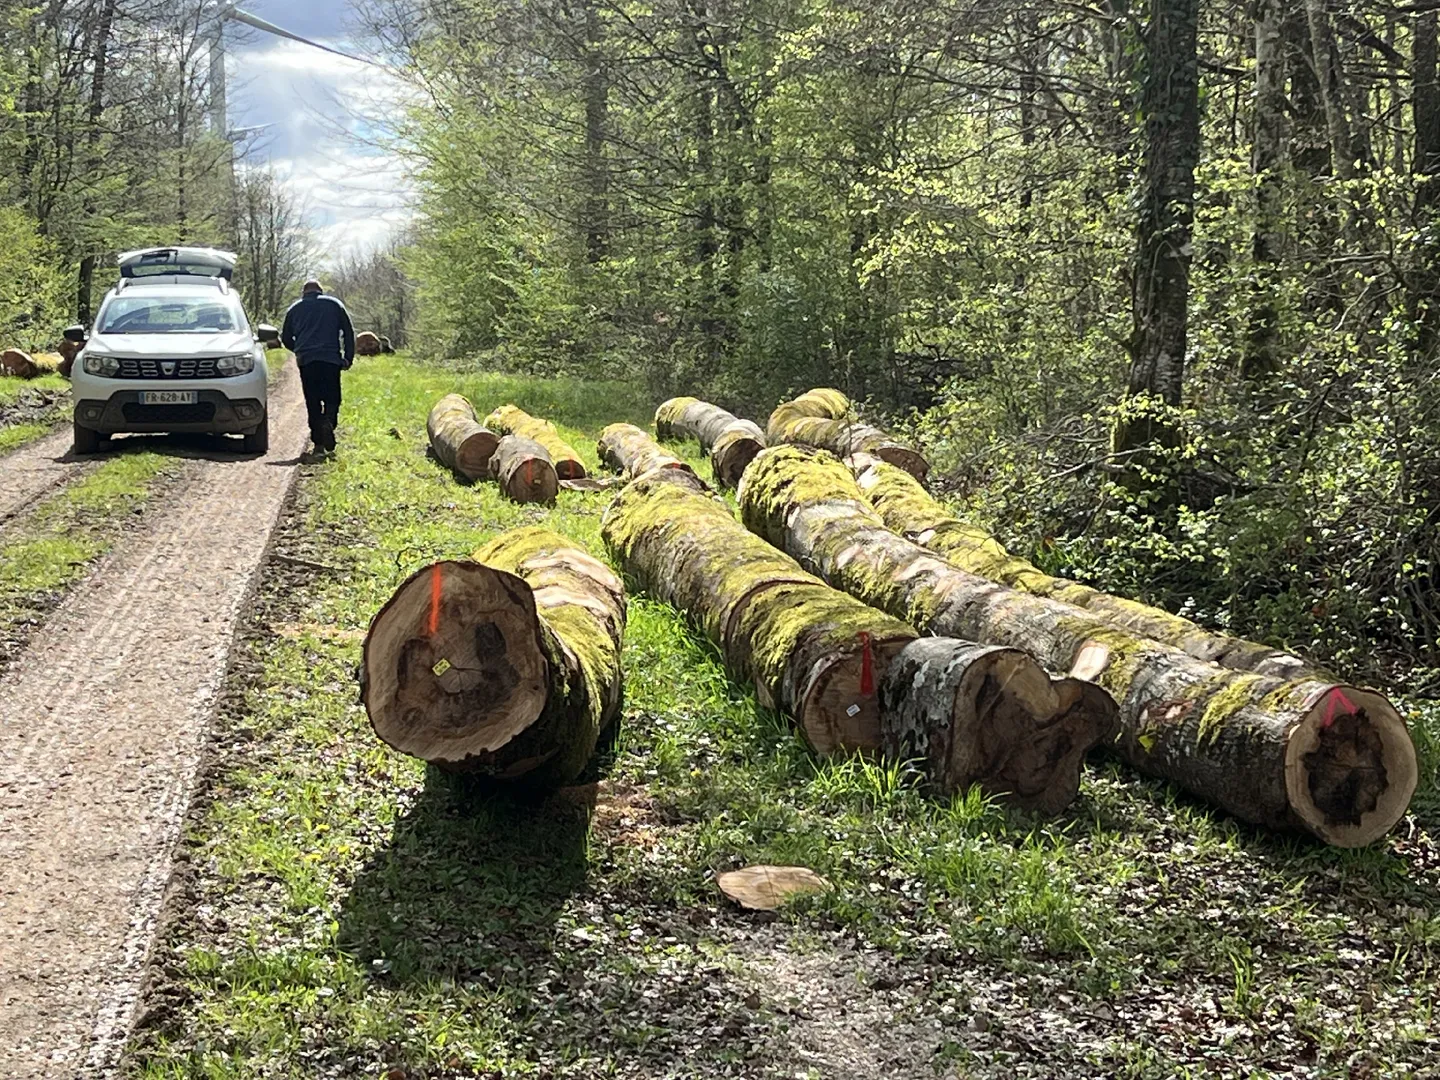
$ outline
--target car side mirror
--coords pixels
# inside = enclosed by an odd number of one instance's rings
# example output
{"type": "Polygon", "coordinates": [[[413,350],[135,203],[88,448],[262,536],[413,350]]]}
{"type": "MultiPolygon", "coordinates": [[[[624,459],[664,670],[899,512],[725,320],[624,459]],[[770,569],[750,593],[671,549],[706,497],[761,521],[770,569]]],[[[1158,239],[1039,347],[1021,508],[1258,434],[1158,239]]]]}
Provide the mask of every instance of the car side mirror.
{"type": "Polygon", "coordinates": [[[267,347],[278,347],[281,343],[280,332],[271,325],[262,323],[256,327],[256,337],[258,341],[267,347]]]}
{"type": "Polygon", "coordinates": [[[87,335],[86,328],[82,325],[76,324],[66,328],[63,332],[63,337],[66,341],[78,344],[84,344],[87,339],[87,335]]]}

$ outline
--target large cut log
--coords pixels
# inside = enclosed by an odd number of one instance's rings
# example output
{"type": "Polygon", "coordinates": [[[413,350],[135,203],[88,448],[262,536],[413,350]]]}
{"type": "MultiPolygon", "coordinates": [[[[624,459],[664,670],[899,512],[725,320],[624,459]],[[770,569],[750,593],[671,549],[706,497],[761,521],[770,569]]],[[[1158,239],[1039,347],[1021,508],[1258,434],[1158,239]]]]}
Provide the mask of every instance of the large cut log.
{"type": "Polygon", "coordinates": [[[1108,594],[1076,582],[1047,575],[1029,562],[1011,554],[989,533],[960,521],[906,472],[863,454],[848,461],[863,493],[888,527],[939,554],[963,569],[1022,591],[1072,604],[1119,628],[1172,646],[1200,659],[1209,660],[1229,669],[1292,678],[1329,678],[1327,673],[1293,654],[1258,643],[1205,629],[1186,619],[1145,604],[1108,594]]]}
{"type": "Polygon", "coordinates": [[[1075,678],[1052,679],[1029,655],[1019,649],[984,645],[949,637],[925,637],[911,643],[895,659],[881,684],[882,750],[892,760],[921,762],[930,789],[945,796],[977,784],[986,792],[1049,815],[1060,812],[1078,793],[1082,763],[1087,752],[1116,733],[1116,704],[1100,686],[1075,678]]]}
{"type": "Polygon", "coordinates": [[[550,421],[534,417],[513,405],[504,405],[494,410],[483,422],[483,426],[501,435],[518,435],[535,441],[545,448],[560,479],[569,480],[583,479],[587,475],[587,471],[575,450],[563,439],[550,421]]]}
{"type": "Polygon", "coordinates": [[[545,448],[536,441],[516,435],[508,435],[500,439],[489,461],[490,476],[497,481],[503,493],[514,502],[553,502],[558,493],[559,480],[554,466],[545,448]]]}
{"type": "Polygon", "coordinates": [[[0,353],[0,373],[25,379],[33,379],[45,374],[56,373],[59,369],[62,358],[57,354],[37,354],[33,356],[19,349],[7,349],[0,353]]]}
{"type": "Polygon", "coordinates": [[[382,351],[381,339],[373,331],[362,331],[355,336],[355,350],[357,355],[367,357],[379,355],[382,351]]]}
{"type": "Polygon", "coordinates": [[[898,442],[882,430],[857,420],[853,403],[840,391],[826,388],[812,390],[777,407],[769,418],[766,430],[767,441],[772,445],[787,443],[823,449],[841,458],[868,453],[904,470],[922,482],[928,473],[930,465],[919,452],[898,442]]]}
{"type": "Polygon", "coordinates": [[[693,473],[691,466],[667,453],[645,432],[636,426],[624,422],[608,425],[601,433],[597,446],[598,455],[604,463],[627,478],[632,479],[658,469],[676,469],[693,473]]]}
{"type": "Polygon", "coordinates": [[[765,445],[764,432],[753,422],[741,419],[716,406],[691,397],[676,397],[661,404],[655,415],[656,432],[660,439],[693,438],[709,456],[716,482],[723,487],[735,487],[749,462],[765,445]]]}
{"type": "Polygon", "coordinates": [[[1121,733],[1115,749],[1136,770],[1161,777],[1247,821],[1274,828],[1299,828],[1337,846],[1363,846],[1387,832],[1404,814],[1419,777],[1414,747],[1401,716],[1381,694],[1319,678],[1291,679],[1230,670],[1102,621],[1082,608],[1011,589],[965,571],[886,527],[843,464],[826,455],[789,446],[763,451],[747,471],[739,496],[745,523],[833,584],[932,633],[1025,649],[1050,669],[1094,680],[1115,696],[1121,733]]]}
{"type": "Polygon", "coordinates": [[[499,437],[479,424],[472,404],[460,394],[450,394],[440,399],[432,409],[427,420],[427,431],[431,448],[436,458],[448,468],[472,480],[484,479],[489,476],[489,462],[499,443],[499,437]]]}
{"type": "Polygon", "coordinates": [[[526,528],[502,534],[465,561],[441,561],[410,576],[374,617],[363,645],[360,692],[376,735],[395,749],[447,769],[554,787],[576,779],[592,756],[599,736],[618,717],[622,685],[620,654],[627,607],[621,582],[611,570],[569,541],[544,529],[526,528]]]}
{"type": "Polygon", "coordinates": [[[878,684],[893,657],[917,635],[909,626],[827,586],[782,553],[744,530],[721,501],[695,490],[700,481],[677,470],[662,470],[637,479],[620,492],[602,520],[602,536],[616,559],[644,590],[688,615],[718,648],[727,669],[737,678],[754,684],[761,703],[793,717],[812,747],[821,755],[844,750],[877,751],[880,745],[878,684]]]}

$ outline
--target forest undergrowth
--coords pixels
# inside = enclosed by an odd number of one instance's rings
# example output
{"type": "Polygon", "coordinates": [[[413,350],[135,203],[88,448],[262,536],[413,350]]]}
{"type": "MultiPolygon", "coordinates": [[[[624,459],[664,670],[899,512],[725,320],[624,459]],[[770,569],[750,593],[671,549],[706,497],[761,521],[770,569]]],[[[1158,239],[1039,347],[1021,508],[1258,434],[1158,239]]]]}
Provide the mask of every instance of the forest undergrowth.
{"type": "Polygon", "coordinates": [[[1348,852],[1253,829],[1102,758],[1087,766],[1078,800],[1055,821],[1010,812],[971,793],[948,802],[925,799],[893,769],[858,761],[816,762],[793,729],[724,675],[712,649],[671,610],[632,594],[625,650],[625,710],[619,732],[592,779],[542,803],[476,794],[376,741],[356,697],[360,643],[369,618],[405,576],[435,558],[464,556],[500,528],[542,522],[602,554],[597,528],[607,495],[564,492],[553,510],[504,503],[492,485],[464,485],[425,456],[424,415],[440,394],[459,389],[485,410],[508,401],[555,420],[593,467],[593,436],[611,420],[647,425],[654,403],[630,386],[452,372],[390,357],[361,360],[347,381],[338,459],[305,469],[230,678],[126,1074],[142,1078],[383,1077],[389,1080],[472,1077],[1273,1076],[1425,1076],[1437,1058],[1434,972],[1440,957],[1440,815],[1434,777],[1437,713],[1422,705],[1409,713],[1426,765],[1413,811],[1382,844],[1348,852]],[[771,917],[741,913],[717,893],[714,872],[749,863],[801,863],[823,873],[835,887],[771,917]]]}

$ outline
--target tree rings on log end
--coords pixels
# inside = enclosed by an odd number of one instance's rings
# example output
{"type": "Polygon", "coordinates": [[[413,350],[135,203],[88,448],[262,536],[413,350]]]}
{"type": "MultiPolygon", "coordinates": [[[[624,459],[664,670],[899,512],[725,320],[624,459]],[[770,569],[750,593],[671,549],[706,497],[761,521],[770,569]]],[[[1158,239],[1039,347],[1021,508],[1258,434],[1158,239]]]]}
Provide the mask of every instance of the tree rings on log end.
{"type": "Polygon", "coordinates": [[[362,699],[377,736],[398,751],[441,765],[462,765],[466,758],[491,753],[506,745],[539,717],[547,701],[549,675],[532,588],[516,576],[472,562],[444,561],[423,569],[406,580],[373,619],[364,645],[362,699]]]}
{"type": "Polygon", "coordinates": [[[746,467],[764,447],[763,439],[758,436],[758,428],[753,431],[738,425],[723,432],[710,449],[710,459],[716,482],[723,487],[732,488],[737,487],[746,467]]]}
{"type": "Polygon", "coordinates": [[[1361,847],[1386,834],[1405,813],[1418,782],[1418,765],[1413,742],[1400,715],[1382,695],[1352,687],[1327,685],[1316,694],[1304,714],[1288,735],[1285,752],[1285,784],[1292,809],[1307,829],[1333,846],[1361,847]]]}
{"type": "Polygon", "coordinates": [[[771,911],[776,910],[793,897],[827,891],[832,887],[828,880],[805,867],[756,865],[733,871],[717,874],[716,882],[723,894],[742,907],[750,910],[771,911]]]}
{"type": "MultiPolygon", "coordinates": [[[[897,636],[856,642],[843,652],[830,652],[815,662],[803,683],[795,715],[800,728],[816,753],[822,755],[850,752],[875,753],[881,748],[881,727],[880,680],[892,662],[914,638],[897,636]]],[[[800,649],[796,655],[803,657],[806,650],[800,649]]]]}

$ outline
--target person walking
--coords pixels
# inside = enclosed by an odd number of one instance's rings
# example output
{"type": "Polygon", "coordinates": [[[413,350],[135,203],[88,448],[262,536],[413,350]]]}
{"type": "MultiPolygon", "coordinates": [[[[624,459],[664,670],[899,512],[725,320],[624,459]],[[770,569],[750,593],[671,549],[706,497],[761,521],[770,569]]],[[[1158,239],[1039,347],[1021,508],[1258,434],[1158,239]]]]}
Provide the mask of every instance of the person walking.
{"type": "Polygon", "coordinates": [[[282,344],[296,355],[307,411],[311,438],[317,454],[332,454],[336,448],[335,432],[341,400],[341,372],[352,365],[355,353],[355,333],[347,310],[339,298],[326,295],[319,280],[310,279],[303,284],[301,297],[286,312],[281,335],[282,344]]]}

